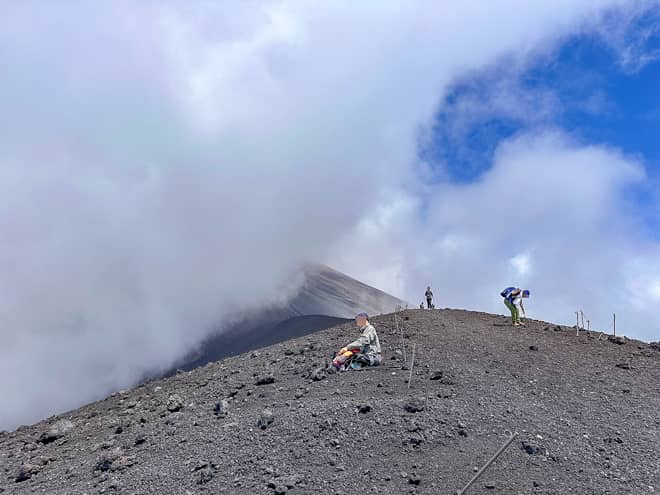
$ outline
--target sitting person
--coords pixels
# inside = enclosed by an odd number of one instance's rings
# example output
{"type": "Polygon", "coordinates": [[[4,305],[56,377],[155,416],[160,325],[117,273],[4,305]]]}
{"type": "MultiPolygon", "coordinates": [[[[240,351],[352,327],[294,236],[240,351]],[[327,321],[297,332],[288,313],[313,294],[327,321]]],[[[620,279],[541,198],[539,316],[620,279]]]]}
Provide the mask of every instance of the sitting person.
{"type": "Polygon", "coordinates": [[[340,350],[333,361],[333,366],[340,368],[344,367],[347,361],[350,360],[358,365],[357,367],[370,366],[378,366],[381,362],[381,348],[375,328],[370,324],[366,313],[360,313],[355,317],[356,325],[362,333],[358,339],[352,342],[340,350]]]}

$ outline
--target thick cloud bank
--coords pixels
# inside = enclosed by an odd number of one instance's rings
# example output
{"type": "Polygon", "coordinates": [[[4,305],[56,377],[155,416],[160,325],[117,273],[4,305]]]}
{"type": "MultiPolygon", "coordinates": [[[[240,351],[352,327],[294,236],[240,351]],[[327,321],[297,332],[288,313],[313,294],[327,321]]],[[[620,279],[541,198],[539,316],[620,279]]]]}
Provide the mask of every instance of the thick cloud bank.
{"type": "MultiPolygon", "coordinates": [[[[571,33],[599,28],[601,15],[627,5],[627,1],[463,2],[445,6],[437,2],[335,2],[322,4],[289,0],[218,2],[15,2],[2,5],[0,19],[0,108],[0,237],[0,428],[11,428],[99,397],[170,364],[230,315],[285,296],[291,271],[307,260],[339,260],[358,277],[390,275],[382,287],[391,289],[393,279],[409,294],[434,273],[450,303],[486,304],[498,278],[513,266],[538,287],[539,310],[553,316],[569,309],[567,299],[586,292],[578,281],[591,280],[587,301],[611,300],[612,280],[594,268],[600,263],[620,263],[629,246],[613,237],[627,231],[620,211],[607,215],[606,192],[620,190],[617,181],[639,181],[641,166],[611,150],[573,145],[558,134],[523,138],[502,146],[494,170],[479,184],[458,189],[419,187],[418,139],[452,80],[508,57],[524,58],[550,49],[571,33]],[[555,264],[575,278],[537,282],[555,264]],[[506,207],[502,194],[514,191],[529,199],[506,207]],[[556,234],[533,238],[543,225],[556,234]],[[358,224],[362,226],[360,239],[349,238],[358,224]],[[551,188],[550,207],[539,199],[551,188]],[[383,245],[362,245],[370,235],[383,245]],[[562,223],[554,213],[569,207],[562,223]],[[593,239],[583,230],[595,221],[593,239]],[[555,165],[552,155],[567,161],[555,165]]],[[[657,259],[657,250],[651,246],[637,257],[626,256],[625,283],[656,287],[643,297],[658,298],[658,279],[643,270],[646,258],[657,259]]]]}
{"type": "MultiPolygon", "coordinates": [[[[648,340],[659,339],[657,306],[660,298],[659,245],[640,239],[639,232],[643,231],[637,209],[627,200],[626,192],[645,181],[645,171],[640,161],[603,146],[589,146],[574,141],[558,130],[523,135],[501,144],[495,156],[493,167],[476,182],[464,185],[442,183],[433,187],[423,208],[411,196],[402,198],[387,211],[381,210],[362,223],[362,230],[370,233],[365,238],[365,244],[382,246],[380,264],[388,269],[368,275],[372,282],[406,295],[413,301],[422,300],[426,285],[433,284],[438,306],[463,307],[502,313],[506,311],[498,294],[504,287],[514,284],[532,289],[532,298],[527,305],[531,316],[567,323],[575,322],[574,311],[583,309],[593,328],[612,332],[612,313],[617,313],[619,332],[648,340]]],[[[350,271],[368,260],[348,255],[338,263],[350,271]]]]}

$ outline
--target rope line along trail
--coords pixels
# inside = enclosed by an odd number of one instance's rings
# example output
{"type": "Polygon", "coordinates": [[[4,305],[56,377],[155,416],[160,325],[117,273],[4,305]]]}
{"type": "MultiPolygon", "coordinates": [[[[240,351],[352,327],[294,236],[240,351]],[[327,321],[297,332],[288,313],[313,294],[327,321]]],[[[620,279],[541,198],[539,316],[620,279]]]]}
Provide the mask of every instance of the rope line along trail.
{"type": "Polygon", "coordinates": [[[476,482],[492,463],[503,453],[518,436],[518,432],[513,432],[509,437],[505,444],[496,452],[465,486],[464,488],[458,491],[456,495],[461,495],[465,494],[470,487],[476,482]]]}

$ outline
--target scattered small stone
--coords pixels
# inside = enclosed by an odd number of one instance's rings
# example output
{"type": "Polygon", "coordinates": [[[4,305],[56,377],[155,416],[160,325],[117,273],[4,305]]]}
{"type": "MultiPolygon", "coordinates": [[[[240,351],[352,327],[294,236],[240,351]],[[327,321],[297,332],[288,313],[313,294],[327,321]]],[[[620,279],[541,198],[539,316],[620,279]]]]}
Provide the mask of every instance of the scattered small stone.
{"type": "Polygon", "coordinates": [[[365,414],[371,411],[372,410],[372,406],[369,404],[362,404],[358,406],[358,409],[359,413],[365,414]]]}
{"type": "Polygon", "coordinates": [[[273,423],[274,419],[273,412],[269,409],[265,408],[261,414],[257,422],[257,426],[263,430],[265,430],[269,425],[273,423]]]}
{"type": "Polygon", "coordinates": [[[495,485],[491,483],[487,483],[483,486],[487,489],[495,489],[495,485]]]}
{"type": "Polygon", "coordinates": [[[530,345],[532,346],[529,346],[529,350],[534,351],[538,351],[538,347],[534,345],[530,345]]]}
{"type": "Polygon", "coordinates": [[[142,434],[140,434],[135,438],[134,445],[137,446],[143,444],[146,442],[146,435],[142,434]]]}
{"type": "Polygon", "coordinates": [[[419,437],[410,437],[407,442],[408,444],[414,446],[412,447],[416,447],[420,445],[424,442],[423,438],[419,437]]]}
{"type": "Polygon", "coordinates": [[[540,453],[541,451],[540,447],[532,443],[527,442],[522,440],[521,445],[522,449],[528,454],[531,455],[536,455],[540,453]]]}
{"type": "Polygon", "coordinates": [[[259,386],[271,384],[275,382],[275,377],[271,374],[266,374],[264,375],[258,375],[255,381],[255,385],[259,386]]]}
{"type": "Polygon", "coordinates": [[[408,479],[408,483],[416,486],[420,484],[421,482],[421,480],[420,476],[414,473],[413,473],[409,475],[408,479]]]}
{"type": "Polygon", "coordinates": [[[406,402],[403,406],[403,407],[407,412],[411,413],[415,413],[420,412],[424,410],[424,405],[422,401],[418,400],[413,400],[406,402]]]}
{"type": "Polygon", "coordinates": [[[458,434],[463,437],[467,437],[468,435],[467,431],[464,429],[459,429],[458,434]]]}
{"type": "Polygon", "coordinates": [[[316,368],[311,374],[311,379],[314,381],[319,381],[324,380],[327,376],[327,375],[326,371],[322,368],[316,368]]]}
{"type": "Polygon", "coordinates": [[[196,476],[196,483],[200,485],[205,484],[209,482],[213,479],[214,475],[214,470],[208,465],[204,467],[195,471],[196,473],[195,478],[196,476]]]}
{"type": "Polygon", "coordinates": [[[107,440],[102,442],[101,442],[94,445],[92,449],[93,451],[106,450],[113,448],[117,445],[115,440],[107,440]]]}
{"type": "Polygon", "coordinates": [[[287,493],[288,492],[288,488],[284,485],[275,483],[276,482],[269,482],[269,483],[268,487],[272,489],[274,494],[279,495],[283,495],[287,493]]]}
{"type": "Polygon", "coordinates": [[[55,441],[65,436],[64,435],[75,427],[74,423],[68,420],[60,420],[53,424],[47,431],[42,433],[38,440],[40,443],[47,444],[55,441]]]}
{"type": "Polygon", "coordinates": [[[616,367],[621,369],[630,370],[631,368],[631,367],[630,363],[626,362],[624,363],[619,363],[615,365],[616,367]]]}
{"type": "Polygon", "coordinates": [[[226,399],[222,399],[222,400],[218,402],[214,405],[214,409],[213,409],[215,416],[220,417],[224,416],[227,414],[229,407],[229,403],[226,399]]]}
{"type": "Polygon", "coordinates": [[[20,468],[15,478],[15,482],[17,483],[29,480],[38,470],[37,466],[30,464],[23,464],[20,468]]]}
{"type": "Polygon", "coordinates": [[[184,402],[182,398],[177,394],[173,394],[168,397],[167,404],[167,410],[171,412],[176,412],[183,408],[184,402]]]}
{"type": "Polygon", "coordinates": [[[429,379],[432,380],[440,380],[443,378],[444,374],[444,372],[440,370],[436,370],[432,372],[429,379]]]}
{"type": "Polygon", "coordinates": [[[623,345],[626,344],[626,339],[620,336],[608,336],[608,341],[615,344],[619,345],[623,345]]]}
{"type": "Polygon", "coordinates": [[[110,470],[114,461],[113,457],[106,455],[102,455],[97,461],[93,470],[97,471],[106,472],[110,470]]]}

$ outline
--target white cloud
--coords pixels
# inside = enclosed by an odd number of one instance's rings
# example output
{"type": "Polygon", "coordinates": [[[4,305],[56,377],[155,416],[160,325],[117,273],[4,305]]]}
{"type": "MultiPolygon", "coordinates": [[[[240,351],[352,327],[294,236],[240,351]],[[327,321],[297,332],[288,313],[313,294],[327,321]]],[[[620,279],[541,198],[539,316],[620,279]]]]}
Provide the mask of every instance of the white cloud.
{"type": "Polygon", "coordinates": [[[438,306],[481,309],[498,313],[506,312],[499,294],[504,287],[515,285],[531,289],[532,297],[527,307],[530,316],[572,325],[575,310],[583,309],[593,328],[607,330],[611,328],[612,313],[616,312],[619,332],[649,340],[660,338],[660,331],[649,322],[658,321],[657,299],[660,276],[660,246],[642,239],[631,219],[636,213],[626,201],[626,190],[645,181],[644,166],[639,160],[607,147],[582,144],[555,130],[546,130],[516,137],[500,145],[492,167],[478,182],[466,186],[445,182],[437,185],[432,193],[426,221],[418,221],[413,214],[405,221],[409,226],[408,242],[396,242],[397,250],[385,240],[372,240],[375,247],[384,244],[387,257],[374,259],[373,263],[388,267],[398,262],[405,287],[404,297],[416,301],[429,283],[434,287],[438,306]]]}
{"type": "MultiPolygon", "coordinates": [[[[509,261],[516,271],[518,281],[519,280],[524,280],[526,276],[530,274],[532,267],[531,258],[529,254],[525,253],[514,255],[509,261]]],[[[518,239],[523,238],[526,234],[523,232],[519,232],[517,237],[518,239]]]]}
{"type": "MultiPolygon", "coordinates": [[[[387,220],[370,233],[385,230],[392,264],[379,266],[373,262],[384,247],[365,244],[359,267],[379,283],[403,287],[410,267],[416,278],[424,268],[458,285],[449,300],[458,302],[476,280],[498,280],[509,256],[502,247],[514,222],[531,235],[543,222],[559,223],[553,202],[578,211],[565,220],[561,236],[581,238],[586,249],[585,224],[597,233],[608,227],[603,201],[616,180],[636,175],[638,169],[620,157],[621,173],[595,163],[613,155],[598,148],[573,149],[557,136],[502,146],[497,166],[487,179],[503,196],[495,196],[482,185],[460,190],[438,187],[429,199],[408,197],[415,188],[417,131],[428,122],[452,80],[511,54],[522,59],[580,29],[594,29],[605,9],[629,4],[622,1],[500,1],[485,8],[483,2],[335,2],[322,4],[288,0],[267,2],[70,2],[63,4],[25,1],[4,5],[0,23],[0,105],[4,113],[0,125],[0,319],[0,394],[11,399],[0,404],[0,427],[12,427],[76,405],[133,382],[148,370],[165,366],[184,353],[228,315],[279,295],[288,273],[301,262],[342,255],[329,252],[339,244],[351,254],[354,246],[336,242],[358,224],[369,230],[369,215],[387,220]],[[537,146],[550,153],[557,148],[588,169],[548,173],[546,189],[536,175],[541,167],[557,166],[548,156],[523,153],[537,146]],[[459,249],[437,261],[433,249],[421,249],[422,258],[395,248],[402,239],[423,248],[443,239],[459,249]],[[500,207],[508,192],[531,204],[521,216],[500,207]],[[484,273],[474,273],[476,254],[491,261],[484,273]],[[427,228],[400,220],[422,218],[427,228]],[[545,203],[538,201],[549,189],[555,192],[545,203]],[[481,220],[476,204],[488,206],[481,220]]],[[[549,246],[520,246],[534,253],[535,277],[551,258],[549,246]]],[[[484,284],[469,301],[484,301],[491,288],[484,284]]]]}

